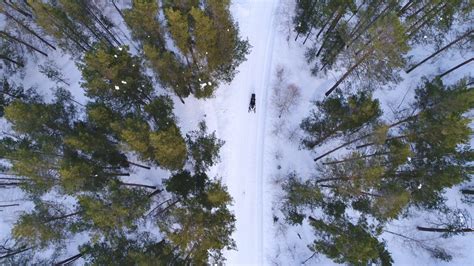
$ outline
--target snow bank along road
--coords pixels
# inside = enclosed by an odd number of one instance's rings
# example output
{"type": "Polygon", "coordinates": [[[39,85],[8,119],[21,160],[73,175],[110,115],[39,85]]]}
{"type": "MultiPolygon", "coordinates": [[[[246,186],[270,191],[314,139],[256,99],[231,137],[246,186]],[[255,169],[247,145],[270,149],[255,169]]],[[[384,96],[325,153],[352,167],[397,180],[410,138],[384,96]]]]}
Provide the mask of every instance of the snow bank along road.
{"type": "Polygon", "coordinates": [[[265,154],[266,116],[269,105],[269,100],[271,75],[273,71],[272,62],[274,37],[276,29],[274,21],[277,0],[234,0],[232,8],[233,15],[239,24],[242,37],[248,39],[252,47],[246,61],[239,68],[239,73],[228,88],[221,88],[221,92],[216,98],[216,112],[219,136],[226,141],[221,154],[222,164],[220,170],[234,200],[233,210],[236,216],[236,231],[233,236],[237,245],[237,251],[230,251],[225,254],[229,265],[242,264],[262,265],[266,264],[264,250],[266,238],[264,224],[269,213],[270,201],[265,201],[264,188],[266,183],[265,166],[265,154]],[[248,113],[248,106],[252,92],[256,94],[256,113],[248,113]]]}

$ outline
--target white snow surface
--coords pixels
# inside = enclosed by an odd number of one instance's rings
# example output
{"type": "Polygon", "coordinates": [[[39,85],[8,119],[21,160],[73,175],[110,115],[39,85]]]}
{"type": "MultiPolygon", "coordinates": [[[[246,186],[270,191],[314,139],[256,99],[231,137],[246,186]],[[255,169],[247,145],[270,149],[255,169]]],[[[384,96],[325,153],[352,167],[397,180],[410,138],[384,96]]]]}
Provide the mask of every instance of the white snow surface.
{"type": "MultiPolygon", "coordinates": [[[[313,152],[299,149],[300,130],[299,122],[310,113],[311,101],[323,99],[325,90],[341,75],[342,70],[318,77],[311,76],[310,68],[304,57],[305,47],[300,39],[294,43],[294,33],[287,39],[293,8],[294,0],[233,0],[231,10],[240,27],[241,36],[248,39],[252,47],[246,61],[238,68],[239,72],[231,83],[220,85],[214,98],[206,100],[187,99],[183,106],[175,96],[176,115],[183,133],[196,129],[199,121],[205,120],[210,131],[216,131],[217,136],[225,141],[221,154],[221,162],[210,170],[209,175],[222,180],[233,198],[232,210],[236,217],[236,230],[233,236],[236,242],[236,250],[225,251],[227,265],[299,265],[313,254],[306,246],[312,243],[314,234],[306,223],[301,226],[289,226],[285,224],[278,209],[281,193],[279,180],[289,172],[296,171],[303,179],[315,176],[313,157],[331,148],[324,146],[313,152]],[[295,83],[301,89],[302,99],[286,117],[278,118],[272,105],[271,98],[277,65],[286,69],[288,83],[295,83]],[[251,93],[256,93],[256,113],[247,111],[251,93]],[[279,218],[278,222],[273,221],[274,216],[279,218]]],[[[383,234],[396,265],[474,265],[474,242],[471,235],[436,240],[450,247],[454,257],[452,263],[444,263],[433,259],[421,250],[409,248],[401,239],[389,234],[383,234]]],[[[462,54],[446,52],[408,75],[401,75],[405,79],[392,90],[383,89],[376,92],[375,96],[379,98],[386,114],[390,115],[393,109],[403,108],[411,101],[414,89],[419,85],[421,76],[425,73],[438,74],[470,57],[472,53],[462,54]]],[[[0,196],[0,203],[22,203],[19,207],[6,209],[0,213],[0,239],[6,236],[15,220],[22,210],[31,209],[32,205],[21,200],[22,194],[12,188],[0,196]]],[[[86,100],[79,85],[80,74],[70,57],[54,52],[49,55],[62,70],[71,85],[69,89],[77,100],[84,104],[86,100]]],[[[35,65],[44,62],[29,62],[22,84],[26,88],[34,86],[47,95],[53,83],[37,72],[35,65]]],[[[416,213],[409,217],[391,223],[388,229],[420,238],[429,238],[434,236],[418,234],[414,227],[425,220],[422,215],[416,213]]],[[[128,181],[139,181],[146,184],[160,185],[161,181],[168,173],[159,169],[148,171],[137,169],[128,181]]],[[[452,207],[467,208],[473,216],[474,209],[460,202],[458,188],[447,191],[448,205],[452,207]]],[[[468,65],[447,76],[449,81],[454,81],[473,72],[468,65]]],[[[335,265],[332,261],[321,255],[317,255],[304,265],[335,265]]],[[[108,10],[107,15],[119,24],[123,33],[128,34],[126,27],[112,7],[108,10]]],[[[414,58],[420,59],[431,53],[432,49],[424,49],[413,51],[414,58]]],[[[84,240],[80,239],[72,243],[64,257],[78,253],[74,246],[84,240]]],[[[134,44],[128,43],[133,54],[137,52],[134,44]]],[[[1,122],[2,130],[7,130],[5,124],[1,122]]],[[[84,260],[78,260],[76,264],[81,265],[84,260]]]]}

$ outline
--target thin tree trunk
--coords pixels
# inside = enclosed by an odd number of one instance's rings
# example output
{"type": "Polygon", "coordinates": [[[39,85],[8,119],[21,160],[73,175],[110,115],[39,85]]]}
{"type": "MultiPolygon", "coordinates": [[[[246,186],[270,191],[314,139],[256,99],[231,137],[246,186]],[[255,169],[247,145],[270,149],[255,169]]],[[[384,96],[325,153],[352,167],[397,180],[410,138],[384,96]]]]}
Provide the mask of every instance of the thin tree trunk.
{"type": "Polygon", "coordinates": [[[28,179],[24,178],[12,178],[0,177],[0,180],[9,180],[24,181],[28,181],[28,179]]]}
{"type": "Polygon", "coordinates": [[[21,205],[19,204],[7,204],[5,205],[0,205],[0,208],[9,207],[13,207],[21,205]]]}
{"type": "Polygon", "coordinates": [[[399,17],[403,15],[410,7],[414,2],[414,0],[409,0],[398,12],[397,14],[399,17]]]}
{"type": "Polygon", "coordinates": [[[86,5],[85,7],[89,14],[91,14],[98,23],[106,32],[114,41],[118,46],[122,45],[109,30],[106,26],[96,14],[86,5]]]}
{"type": "MultiPolygon", "coordinates": [[[[329,35],[334,29],[335,28],[342,17],[343,13],[344,14],[342,10],[340,10],[339,9],[336,17],[331,24],[325,34],[321,46],[318,51],[316,55],[316,57],[318,57],[322,51],[322,50],[326,43],[329,37],[329,35]]],[[[342,9],[342,7],[340,8],[342,9]]]]}
{"type": "Polygon", "coordinates": [[[54,217],[49,219],[45,221],[45,223],[49,223],[54,221],[59,220],[65,219],[79,214],[83,213],[83,211],[78,211],[76,212],[64,215],[58,217],[54,217]]]}
{"type": "Polygon", "coordinates": [[[439,228],[425,227],[417,226],[417,230],[422,231],[429,232],[433,232],[452,233],[461,233],[470,232],[474,232],[474,228],[465,228],[455,229],[443,228],[439,228]]]}
{"type": "Polygon", "coordinates": [[[0,54],[0,59],[2,59],[6,61],[10,62],[18,66],[19,67],[24,67],[24,64],[21,63],[17,61],[6,56],[7,55],[0,54]]]}
{"type": "MultiPolygon", "coordinates": [[[[382,195],[372,193],[359,190],[355,191],[354,192],[369,196],[376,197],[382,197],[382,195]]],[[[319,185],[320,187],[331,188],[336,189],[337,187],[338,186],[330,185],[319,185]]]]}
{"type": "Polygon", "coordinates": [[[21,182],[8,182],[6,183],[0,183],[0,186],[19,186],[25,183],[21,182]]]}
{"type": "Polygon", "coordinates": [[[429,16],[431,13],[435,12],[435,16],[438,11],[440,11],[437,9],[441,9],[444,8],[447,4],[448,3],[443,3],[441,2],[437,4],[423,15],[423,17],[422,17],[410,26],[408,30],[406,32],[408,33],[409,31],[409,38],[411,37],[417,32],[425,25],[430,21],[429,16]],[[416,26],[416,25],[421,22],[423,22],[418,26],[416,26]]]}
{"type": "Polygon", "coordinates": [[[169,200],[166,200],[160,203],[151,210],[148,212],[149,213],[144,216],[147,217],[153,213],[153,212],[159,208],[164,204],[169,202],[172,199],[167,199],[169,200]]]}
{"type": "Polygon", "coordinates": [[[409,73],[421,65],[434,57],[447,49],[453,45],[460,41],[474,32],[474,30],[472,29],[457,38],[442,48],[432,54],[413,66],[406,71],[406,73],[409,73]]]}
{"type": "Polygon", "coordinates": [[[124,15],[120,9],[118,7],[115,2],[115,0],[113,0],[111,1],[114,7],[120,15],[125,22],[125,18],[124,15]]]}
{"type": "Polygon", "coordinates": [[[78,46],[85,52],[86,52],[93,48],[89,45],[89,43],[82,40],[81,36],[78,36],[75,30],[76,29],[71,28],[71,26],[66,23],[63,23],[63,25],[58,24],[54,19],[55,18],[46,8],[42,8],[44,12],[50,16],[50,20],[63,34],[71,39],[78,46]],[[79,38],[77,40],[62,28],[66,28],[70,30],[72,34],[73,35],[77,38],[79,38]],[[87,47],[87,48],[82,45],[81,40],[87,47]]]}
{"type": "Polygon", "coordinates": [[[425,4],[419,9],[412,14],[407,17],[415,17],[421,12],[428,7],[429,4],[431,4],[431,1],[427,1],[426,4],[425,4]]]}
{"type": "Polygon", "coordinates": [[[73,262],[82,257],[85,254],[80,253],[78,254],[77,254],[64,260],[59,262],[53,265],[58,266],[65,265],[73,262]]]}
{"type": "Polygon", "coordinates": [[[27,26],[20,21],[18,20],[7,12],[8,11],[4,11],[4,14],[26,30],[30,33],[36,37],[44,43],[50,47],[54,50],[57,48],[50,43],[40,36],[35,32],[27,26]]]}
{"type": "Polygon", "coordinates": [[[302,265],[305,264],[317,254],[317,252],[313,252],[313,254],[302,262],[301,263],[302,265]]]}
{"type": "Polygon", "coordinates": [[[333,181],[337,181],[342,179],[340,178],[322,178],[324,179],[319,179],[315,181],[316,184],[324,182],[333,181]]]}
{"type": "Polygon", "coordinates": [[[162,192],[163,192],[163,190],[158,188],[156,190],[148,195],[148,198],[150,198],[162,192]]]}
{"type": "MultiPolygon", "coordinates": [[[[307,19],[309,22],[312,19],[313,15],[314,8],[316,5],[317,1],[312,1],[312,5],[309,11],[310,13],[309,17],[305,19],[307,19]]],[[[311,26],[311,27],[306,38],[303,43],[304,44],[308,38],[313,28],[313,26],[311,26]]],[[[296,37],[295,40],[296,41],[299,36],[300,33],[298,32],[296,37]]]]}
{"type": "MultiPolygon", "coordinates": [[[[400,139],[408,137],[407,135],[403,135],[399,136],[388,138],[385,140],[385,144],[386,143],[392,140],[400,139]]],[[[358,149],[370,146],[377,144],[378,143],[372,142],[370,143],[369,143],[361,145],[356,146],[356,149],[358,149]]]]}
{"type": "Polygon", "coordinates": [[[150,170],[151,168],[151,167],[143,165],[129,161],[126,161],[131,165],[132,165],[145,169],[150,170]]]}
{"type": "Polygon", "coordinates": [[[120,176],[130,176],[130,174],[128,173],[109,173],[105,175],[110,176],[117,177],[120,176]]]}
{"type": "Polygon", "coordinates": [[[174,206],[179,202],[181,201],[179,199],[175,201],[169,205],[164,209],[157,213],[157,215],[160,215],[164,213],[170,209],[170,208],[174,206]]]}
{"type": "Polygon", "coordinates": [[[455,70],[473,61],[474,61],[474,58],[471,58],[455,66],[439,75],[438,76],[439,78],[443,78],[442,77],[449,74],[455,70]]]}
{"type": "Polygon", "coordinates": [[[305,44],[311,34],[313,27],[311,27],[308,32],[308,33],[303,42],[303,44],[305,44]]]}
{"type": "Polygon", "coordinates": [[[15,10],[26,17],[31,18],[32,18],[32,15],[29,13],[23,10],[22,10],[19,8],[10,3],[6,0],[2,1],[8,6],[13,9],[15,10]]]}
{"type": "Polygon", "coordinates": [[[356,10],[347,21],[346,23],[349,24],[349,23],[352,19],[360,10],[364,4],[365,4],[366,0],[363,0],[361,4],[358,6],[356,10]]]}
{"type": "Polygon", "coordinates": [[[372,49],[371,49],[365,53],[353,66],[349,68],[343,76],[329,89],[325,94],[326,97],[330,95],[348,76],[361,64],[371,55],[372,51],[372,49]]]}
{"type": "Polygon", "coordinates": [[[0,259],[4,259],[10,257],[11,257],[18,254],[32,249],[31,247],[28,248],[20,249],[11,253],[9,253],[5,255],[0,256],[0,259]]]}
{"type": "Polygon", "coordinates": [[[474,190],[470,189],[462,189],[460,190],[462,194],[469,195],[474,195],[474,190]]]}
{"type": "MultiPolygon", "coordinates": [[[[356,142],[374,135],[374,133],[369,133],[353,140],[345,143],[315,158],[314,161],[317,161],[322,158],[338,150],[356,142]]],[[[418,115],[419,114],[411,116],[410,116],[406,118],[392,124],[388,126],[388,129],[392,128],[401,124],[409,121],[417,117],[418,115]]]]}
{"type": "Polygon", "coordinates": [[[331,165],[336,164],[353,161],[363,159],[377,156],[391,154],[388,152],[385,152],[381,153],[376,153],[365,155],[359,157],[353,158],[349,158],[342,160],[336,161],[332,161],[323,163],[323,165],[331,165]]]}
{"type": "Polygon", "coordinates": [[[363,30],[352,39],[346,47],[348,48],[349,47],[357,40],[361,37],[363,33],[367,31],[377,20],[385,15],[385,12],[391,7],[389,3],[386,8],[371,21],[365,26],[363,30]]]}
{"type": "Polygon", "coordinates": [[[7,38],[9,38],[32,49],[37,52],[47,57],[49,55],[44,52],[29,44],[11,35],[4,31],[0,31],[0,34],[4,35],[7,38]]]}
{"type": "Polygon", "coordinates": [[[131,183],[120,182],[120,185],[128,186],[137,187],[148,188],[153,189],[157,189],[156,186],[146,185],[141,184],[131,183]]]}
{"type": "Polygon", "coordinates": [[[327,20],[323,26],[319,31],[316,37],[317,40],[322,33],[326,27],[330,22],[332,19],[335,13],[333,13],[327,20]]]}

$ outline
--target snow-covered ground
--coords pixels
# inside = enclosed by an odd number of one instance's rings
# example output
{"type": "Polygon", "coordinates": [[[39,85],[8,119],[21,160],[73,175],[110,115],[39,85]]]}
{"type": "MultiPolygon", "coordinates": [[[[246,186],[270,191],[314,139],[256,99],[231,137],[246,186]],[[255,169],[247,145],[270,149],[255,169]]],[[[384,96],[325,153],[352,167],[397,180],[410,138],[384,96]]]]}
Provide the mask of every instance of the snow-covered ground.
{"type": "MultiPolygon", "coordinates": [[[[214,98],[207,100],[186,99],[186,104],[182,104],[176,99],[176,113],[183,133],[196,129],[199,121],[204,119],[211,131],[215,130],[218,137],[226,142],[221,151],[221,162],[210,171],[210,175],[223,180],[234,200],[232,209],[236,216],[236,231],[233,236],[238,249],[225,252],[228,265],[297,265],[313,254],[306,246],[312,242],[313,234],[307,226],[288,227],[282,220],[274,221],[274,216],[280,216],[277,208],[280,192],[277,180],[291,171],[297,171],[301,177],[311,177],[314,173],[313,152],[299,149],[299,123],[309,112],[312,100],[323,99],[325,91],[341,73],[331,73],[323,77],[310,76],[310,68],[304,58],[305,48],[300,41],[294,42],[294,34],[287,40],[288,27],[293,8],[294,0],[233,0],[231,10],[240,27],[241,36],[248,39],[252,47],[246,61],[239,68],[239,73],[231,84],[224,84],[218,89],[214,98]],[[275,70],[280,66],[285,68],[287,82],[296,84],[301,90],[301,100],[287,117],[278,118],[273,108],[271,97],[275,79],[275,70]],[[256,113],[247,111],[251,93],[256,93],[256,113]]],[[[436,73],[462,61],[459,56],[447,53],[434,64],[429,64],[413,72],[394,90],[380,90],[375,95],[381,99],[385,112],[408,103],[423,73],[427,70],[431,73],[436,73]]],[[[412,252],[400,239],[390,235],[384,235],[395,261],[395,265],[445,265],[416,250],[412,252]]],[[[446,239],[456,252],[452,265],[474,265],[474,241],[470,235],[446,239]]],[[[72,93],[81,102],[85,100],[78,84],[80,77],[74,62],[55,53],[54,59],[72,85],[72,93]]],[[[24,87],[36,85],[40,91],[47,91],[53,85],[37,73],[29,72],[31,68],[26,73],[24,87]]],[[[5,236],[19,211],[26,205],[20,208],[6,210],[0,214],[0,237],[5,236]]],[[[413,231],[413,218],[393,223],[389,230],[405,233],[413,231]]],[[[321,256],[315,256],[307,265],[334,265],[331,261],[321,256]]],[[[153,172],[138,172],[133,177],[147,180],[154,184],[153,172]]],[[[452,81],[472,71],[466,66],[450,76],[452,81]]],[[[450,200],[450,206],[461,206],[458,192],[453,190],[449,195],[455,199],[450,200]]],[[[0,196],[0,202],[17,198],[15,191],[11,190],[0,196]]],[[[432,51],[417,51],[416,58],[421,58],[432,51]]],[[[119,17],[112,9],[107,15],[119,17]]]]}
{"type": "MultiPolygon", "coordinates": [[[[204,102],[193,102],[200,108],[186,107],[190,112],[184,112],[184,116],[188,116],[197,109],[202,109],[206,115],[206,121],[226,143],[221,151],[221,163],[214,169],[216,175],[222,176],[234,200],[233,209],[237,219],[236,230],[233,236],[237,245],[237,250],[226,252],[227,264],[232,265],[291,265],[300,264],[313,254],[306,246],[312,243],[313,234],[308,226],[289,227],[281,220],[274,222],[273,217],[279,215],[278,203],[281,192],[277,180],[292,171],[297,171],[300,176],[308,178],[315,174],[313,156],[322,150],[311,152],[299,149],[300,132],[298,126],[302,119],[308,114],[313,100],[323,99],[325,90],[336,81],[341,74],[337,72],[331,72],[325,76],[315,77],[310,75],[310,68],[304,57],[305,47],[300,41],[294,42],[294,34],[287,38],[294,2],[290,0],[234,0],[231,9],[233,15],[239,24],[242,37],[248,38],[253,48],[246,61],[239,68],[240,72],[231,84],[220,86],[215,98],[204,102]],[[286,74],[286,82],[295,84],[301,89],[302,99],[287,117],[278,118],[273,108],[271,96],[275,78],[275,72],[278,67],[284,67],[286,74]],[[256,93],[257,104],[257,114],[247,112],[251,93],[256,93]],[[276,128],[282,129],[275,133],[276,128]]],[[[385,113],[390,117],[395,109],[402,108],[411,101],[414,89],[420,84],[422,76],[429,72],[432,76],[468,58],[469,55],[463,55],[447,53],[437,59],[434,64],[429,63],[408,75],[403,75],[404,81],[393,88],[380,90],[375,95],[380,99],[385,113]]],[[[395,265],[443,265],[447,263],[434,260],[418,249],[413,249],[399,238],[392,235],[385,234],[389,249],[393,254],[395,265]]],[[[473,265],[474,255],[469,250],[474,250],[474,241],[467,235],[444,240],[448,250],[455,251],[451,265],[473,265]]],[[[410,235],[415,234],[413,217],[395,223],[388,229],[410,235]]],[[[305,265],[334,265],[334,263],[323,256],[317,255],[309,261],[305,265]]],[[[449,83],[472,73],[468,66],[454,73],[448,78],[449,83]]],[[[453,197],[450,206],[467,207],[459,202],[459,193],[455,190],[448,194],[453,197]]],[[[425,49],[414,53],[416,60],[430,54],[431,50],[425,49]]],[[[441,243],[444,239],[433,239],[441,243]]]]}

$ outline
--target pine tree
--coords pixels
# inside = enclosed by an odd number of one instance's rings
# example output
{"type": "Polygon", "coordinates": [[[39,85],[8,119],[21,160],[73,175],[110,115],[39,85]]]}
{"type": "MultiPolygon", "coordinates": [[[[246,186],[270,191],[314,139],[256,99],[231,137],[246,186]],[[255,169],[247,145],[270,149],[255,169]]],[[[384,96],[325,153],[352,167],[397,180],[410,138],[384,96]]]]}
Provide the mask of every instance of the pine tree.
{"type": "Polygon", "coordinates": [[[33,11],[36,24],[42,28],[45,32],[53,37],[57,40],[59,46],[67,51],[69,51],[73,56],[90,50],[92,46],[90,39],[83,27],[75,22],[68,15],[60,6],[47,3],[40,1],[34,1],[28,0],[27,2],[33,11]]]}
{"type": "Polygon", "coordinates": [[[33,246],[41,248],[45,248],[51,244],[57,245],[64,241],[68,235],[68,231],[66,228],[70,225],[67,221],[80,213],[78,212],[66,213],[62,210],[58,210],[56,206],[42,202],[37,202],[34,211],[31,213],[21,215],[15,224],[12,230],[12,234],[15,239],[29,246],[33,246]]]}
{"type": "Polygon", "coordinates": [[[344,132],[344,134],[350,134],[359,130],[364,126],[374,122],[380,117],[381,113],[378,100],[373,100],[371,94],[364,92],[360,92],[345,98],[341,93],[322,101],[314,102],[315,108],[309,117],[303,120],[300,126],[309,136],[302,140],[302,144],[309,149],[312,149],[316,146],[320,145],[329,139],[341,134],[337,132],[344,132]]]}
{"type": "Polygon", "coordinates": [[[187,156],[187,150],[185,141],[181,135],[179,130],[176,126],[172,126],[165,130],[150,133],[150,144],[153,149],[153,157],[159,166],[172,170],[178,170],[183,168],[187,156]]]}
{"type": "Polygon", "coordinates": [[[182,264],[183,262],[178,256],[174,254],[172,246],[165,240],[157,241],[147,234],[140,234],[135,238],[128,238],[123,235],[114,236],[109,243],[104,242],[96,243],[88,243],[80,247],[81,252],[85,260],[93,265],[101,265],[108,264],[112,261],[117,264],[126,265],[134,264],[152,266],[150,265],[163,264],[167,264],[171,263],[182,264]]]}
{"type": "Polygon", "coordinates": [[[293,172],[287,175],[285,182],[282,184],[282,188],[285,193],[281,209],[285,216],[286,221],[292,224],[301,224],[306,216],[305,214],[306,208],[312,210],[319,206],[321,202],[322,198],[322,194],[318,186],[308,181],[304,182],[300,180],[295,172],[293,172]]]}
{"type": "Polygon", "coordinates": [[[327,96],[333,92],[338,86],[356,70],[373,83],[378,82],[384,84],[390,81],[396,81],[397,77],[394,72],[405,65],[405,61],[403,55],[408,51],[408,47],[406,37],[404,33],[404,29],[398,17],[392,14],[378,21],[369,30],[370,34],[375,37],[367,45],[364,43],[354,46],[355,50],[359,51],[356,56],[354,62],[331,88],[324,94],[327,96]]]}
{"type": "Polygon", "coordinates": [[[82,72],[84,82],[82,85],[86,91],[86,95],[92,98],[100,101],[117,111],[123,111],[132,108],[136,109],[150,102],[153,93],[153,88],[149,77],[143,74],[140,59],[129,54],[127,47],[120,47],[116,49],[109,48],[101,44],[97,46],[94,50],[86,54],[84,58],[84,63],[80,65],[82,72]]]}
{"type": "Polygon", "coordinates": [[[79,204],[84,211],[82,215],[83,223],[82,227],[90,229],[92,233],[100,234],[107,238],[122,232],[127,229],[136,229],[138,220],[144,215],[150,204],[150,200],[147,196],[148,193],[141,189],[130,189],[119,186],[111,185],[110,191],[78,196],[79,204]]]}
{"type": "Polygon", "coordinates": [[[181,259],[188,263],[199,264],[210,262],[218,263],[224,260],[222,253],[223,248],[231,249],[235,248],[235,243],[230,237],[235,228],[235,218],[227,207],[231,200],[230,196],[220,182],[215,182],[207,181],[203,189],[194,190],[194,195],[189,195],[186,199],[182,199],[180,204],[174,205],[168,212],[164,221],[158,221],[160,227],[166,235],[170,242],[177,247],[181,254],[181,259]],[[178,223],[178,227],[170,226],[178,223]]]}
{"type": "Polygon", "coordinates": [[[318,237],[310,247],[315,252],[321,252],[333,260],[337,263],[363,264],[374,263],[379,263],[382,265],[391,265],[393,261],[390,254],[385,247],[385,243],[379,241],[370,230],[366,221],[360,219],[356,225],[346,220],[337,220],[329,224],[322,220],[310,217],[310,223],[318,237]]]}
{"type": "Polygon", "coordinates": [[[193,160],[194,164],[194,170],[197,172],[206,172],[211,167],[217,163],[219,159],[219,152],[220,148],[224,145],[224,141],[220,140],[215,136],[215,132],[208,134],[207,131],[207,127],[204,121],[199,122],[199,131],[193,131],[188,134],[186,140],[188,147],[190,156],[193,160]]]}

